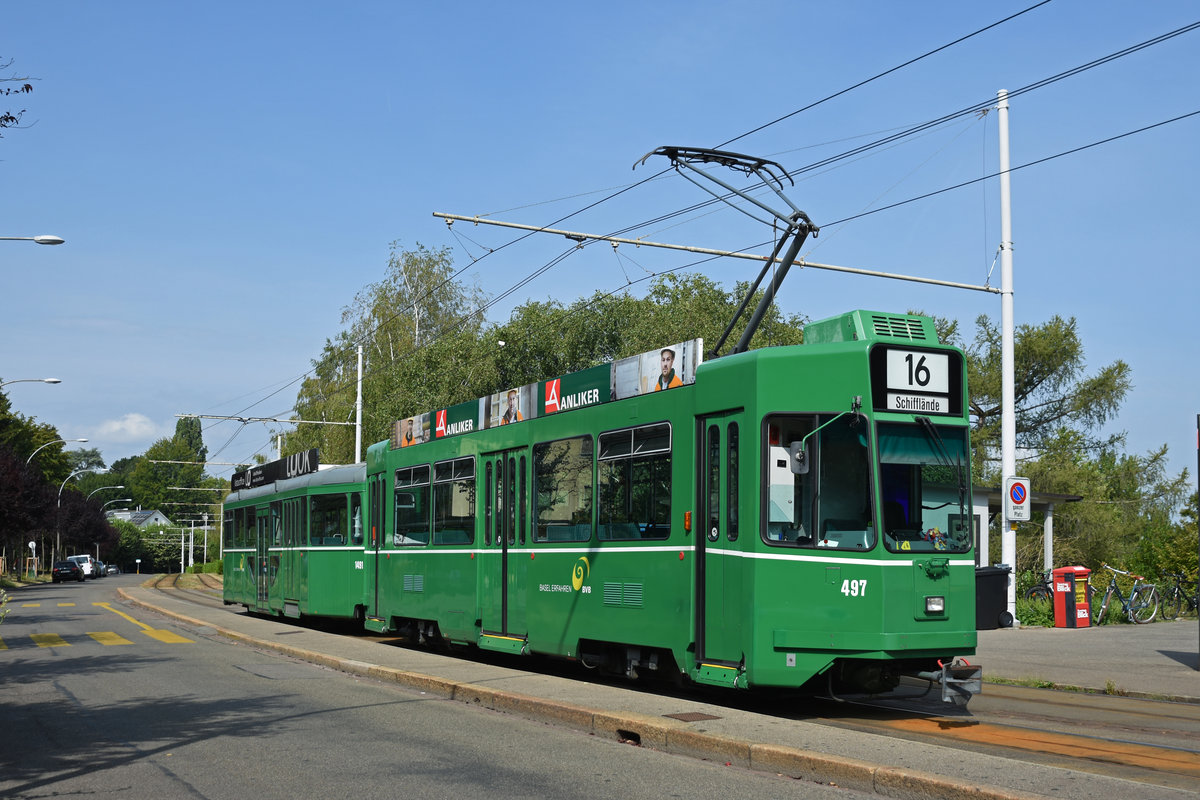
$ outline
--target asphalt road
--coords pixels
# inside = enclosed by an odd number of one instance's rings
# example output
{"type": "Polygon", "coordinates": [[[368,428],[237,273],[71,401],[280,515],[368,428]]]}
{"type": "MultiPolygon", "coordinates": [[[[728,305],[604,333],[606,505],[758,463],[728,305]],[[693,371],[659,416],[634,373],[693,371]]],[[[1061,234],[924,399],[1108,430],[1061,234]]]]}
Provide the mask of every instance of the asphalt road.
{"type": "Polygon", "coordinates": [[[35,798],[70,795],[273,800],[301,797],[416,798],[510,797],[581,799],[654,797],[847,798],[864,796],[850,791],[667,754],[472,707],[236,645],[204,631],[176,626],[116,599],[117,587],[137,585],[144,578],[129,574],[78,584],[43,585],[11,591],[10,613],[0,629],[0,797],[35,798]]]}

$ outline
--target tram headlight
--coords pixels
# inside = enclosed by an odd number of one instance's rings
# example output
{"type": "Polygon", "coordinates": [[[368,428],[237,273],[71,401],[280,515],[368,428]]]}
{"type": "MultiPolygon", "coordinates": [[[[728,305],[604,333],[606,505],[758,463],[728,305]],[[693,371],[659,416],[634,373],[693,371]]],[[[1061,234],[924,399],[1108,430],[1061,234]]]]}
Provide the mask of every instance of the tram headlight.
{"type": "Polygon", "coordinates": [[[925,607],[926,613],[933,614],[945,614],[945,598],[942,596],[927,596],[925,599],[925,607]]]}

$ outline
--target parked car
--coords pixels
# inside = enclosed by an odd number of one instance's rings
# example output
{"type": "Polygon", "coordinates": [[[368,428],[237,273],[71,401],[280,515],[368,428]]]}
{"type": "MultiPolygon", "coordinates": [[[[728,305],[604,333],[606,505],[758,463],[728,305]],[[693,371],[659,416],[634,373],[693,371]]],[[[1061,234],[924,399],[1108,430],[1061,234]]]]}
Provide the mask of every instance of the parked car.
{"type": "Polygon", "coordinates": [[[75,561],[68,560],[56,562],[53,566],[52,571],[52,583],[56,583],[71,580],[82,582],[85,578],[82,567],[75,561]]]}
{"type": "Polygon", "coordinates": [[[120,574],[120,569],[114,564],[108,564],[106,567],[106,574],[111,575],[120,574]]]}
{"type": "Polygon", "coordinates": [[[94,563],[94,569],[96,577],[101,578],[106,577],[107,573],[105,563],[101,561],[97,560],[94,563]]]}
{"type": "Polygon", "coordinates": [[[84,554],[68,556],[68,560],[76,562],[80,566],[83,571],[85,578],[93,578],[97,577],[96,570],[96,563],[92,556],[84,554]]]}

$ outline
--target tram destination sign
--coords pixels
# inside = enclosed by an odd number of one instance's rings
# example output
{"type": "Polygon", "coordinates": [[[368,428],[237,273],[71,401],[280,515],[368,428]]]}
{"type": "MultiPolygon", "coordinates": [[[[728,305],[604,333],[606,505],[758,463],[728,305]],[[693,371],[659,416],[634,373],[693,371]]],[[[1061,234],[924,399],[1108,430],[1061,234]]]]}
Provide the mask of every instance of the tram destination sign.
{"type": "Polygon", "coordinates": [[[963,407],[962,386],[962,357],[956,352],[890,347],[876,347],[871,354],[871,372],[873,392],[873,407],[878,411],[909,414],[961,415],[963,407]]]}
{"type": "Polygon", "coordinates": [[[236,491],[264,485],[279,480],[295,477],[317,471],[319,466],[318,449],[315,448],[239,472],[234,474],[231,480],[231,490],[236,491]]]}

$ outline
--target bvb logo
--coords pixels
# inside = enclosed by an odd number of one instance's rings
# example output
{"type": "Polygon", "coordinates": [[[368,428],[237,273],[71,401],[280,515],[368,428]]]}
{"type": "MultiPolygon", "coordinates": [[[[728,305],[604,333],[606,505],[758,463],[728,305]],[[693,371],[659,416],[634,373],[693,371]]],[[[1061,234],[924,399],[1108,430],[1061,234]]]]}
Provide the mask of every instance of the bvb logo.
{"type": "Polygon", "coordinates": [[[581,589],[590,572],[590,564],[587,557],[580,557],[576,562],[573,568],[572,581],[572,587],[577,593],[581,589]]]}

